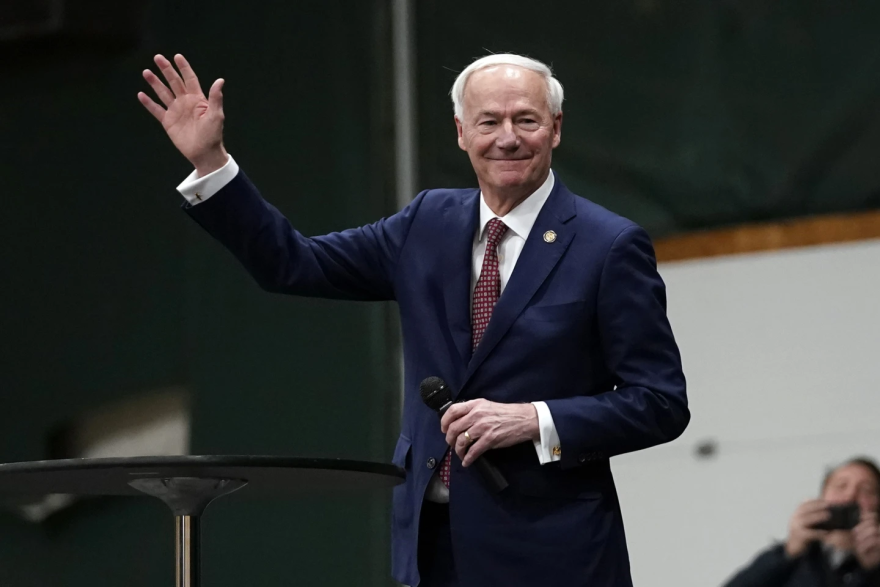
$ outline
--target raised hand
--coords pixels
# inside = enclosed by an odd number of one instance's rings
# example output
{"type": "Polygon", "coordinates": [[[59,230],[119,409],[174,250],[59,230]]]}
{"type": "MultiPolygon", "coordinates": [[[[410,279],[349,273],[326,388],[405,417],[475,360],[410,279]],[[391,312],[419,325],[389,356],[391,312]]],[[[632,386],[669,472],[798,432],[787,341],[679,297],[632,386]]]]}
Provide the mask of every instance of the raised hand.
{"type": "Polygon", "coordinates": [[[223,123],[224,119],[222,93],[223,79],[216,80],[211,87],[207,99],[202,91],[197,76],[185,58],[179,54],[173,58],[180,72],[162,55],[156,55],[154,60],[166,81],[167,86],[149,69],[143,71],[143,76],[164,106],[158,104],[143,92],[138,92],[138,99],[143,105],[162,125],[174,145],[195,167],[200,177],[219,169],[227,162],[228,156],[223,145],[223,123]]]}
{"type": "Polygon", "coordinates": [[[794,513],[789,523],[789,534],[785,546],[785,551],[790,558],[800,557],[806,550],[810,543],[821,540],[827,535],[828,531],[812,529],[812,526],[827,520],[829,516],[826,502],[822,500],[810,500],[801,504],[794,513]]]}

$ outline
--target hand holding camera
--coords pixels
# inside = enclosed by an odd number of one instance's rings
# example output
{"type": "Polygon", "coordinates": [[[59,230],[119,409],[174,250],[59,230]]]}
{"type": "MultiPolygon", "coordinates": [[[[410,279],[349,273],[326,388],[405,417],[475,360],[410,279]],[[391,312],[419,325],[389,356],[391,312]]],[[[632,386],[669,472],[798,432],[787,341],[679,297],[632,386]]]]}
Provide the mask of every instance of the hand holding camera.
{"type": "Polygon", "coordinates": [[[880,565],[880,525],[878,525],[877,515],[873,513],[868,513],[863,515],[861,521],[853,528],[854,552],[862,568],[868,570],[876,568],[880,565]]]}
{"type": "Polygon", "coordinates": [[[829,522],[831,516],[826,501],[819,499],[803,502],[795,511],[790,521],[789,528],[789,534],[785,546],[785,551],[789,558],[795,558],[801,556],[806,550],[810,543],[821,540],[827,535],[828,530],[818,529],[814,526],[829,522]]]}
{"type": "Polygon", "coordinates": [[[854,551],[862,567],[868,569],[880,566],[880,527],[875,513],[862,514],[858,503],[830,504],[821,499],[806,501],[798,507],[791,519],[788,538],[784,549],[790,558],[801,556],[811,542],[823,540],[830,531],[852,531],[854,551]]]}

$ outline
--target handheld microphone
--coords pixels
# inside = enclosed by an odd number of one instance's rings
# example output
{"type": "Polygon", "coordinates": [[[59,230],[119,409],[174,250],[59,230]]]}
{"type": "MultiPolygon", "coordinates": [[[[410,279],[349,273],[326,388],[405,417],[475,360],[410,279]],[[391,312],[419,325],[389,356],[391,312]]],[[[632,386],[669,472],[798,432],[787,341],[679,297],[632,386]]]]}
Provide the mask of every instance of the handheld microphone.
{"type": "MultiPolygon", "coordinates": [[[[442,379],[433,376],[425,379],[420,383],[420,392],[422,399],[427,406],[438,413],[441,418],[452,404],[452,391],[442,379]]],[[[473,463],[486,487],[492,492],[497,493],[508,487],[508,483],[503,474],[484,454],[477,458],[473,463]]]]}

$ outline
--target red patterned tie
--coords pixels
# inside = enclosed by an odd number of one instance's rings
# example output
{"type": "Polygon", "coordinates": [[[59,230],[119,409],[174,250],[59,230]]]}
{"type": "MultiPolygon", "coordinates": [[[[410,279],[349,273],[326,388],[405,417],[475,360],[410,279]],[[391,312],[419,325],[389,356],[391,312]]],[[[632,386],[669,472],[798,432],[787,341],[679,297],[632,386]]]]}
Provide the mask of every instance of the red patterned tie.
{"type": "MultiPolygon", "coordinates": [[[[493,218],[487,225],[487,244],[480,275],[473,292],[472,323],[472,349],[476,349],[487,327],[495,305],[500,296],[500,284],[499,263],[497,251],[498,244],[508,230],[507,226],[498,218],[493,218]]],[[[452,448],[446,454],[441,464],[439,474],[446,487],[450,487],[451,461],[452,448]]]]}

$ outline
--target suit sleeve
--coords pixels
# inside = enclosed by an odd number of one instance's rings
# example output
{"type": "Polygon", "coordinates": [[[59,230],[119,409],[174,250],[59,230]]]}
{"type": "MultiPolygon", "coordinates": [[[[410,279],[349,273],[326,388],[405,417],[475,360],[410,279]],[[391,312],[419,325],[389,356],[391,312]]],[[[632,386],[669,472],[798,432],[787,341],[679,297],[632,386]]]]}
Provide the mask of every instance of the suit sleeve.
{"type": "Polygon", "coordinates": [[[783,545],[779,545],[764,552],[757,557],[747,566],[738,571],[723,587],[776,587],[785,583],[792,573],[797,561],[788,558],[785,553],[783,545]]]}
{"type": "Polygon", "coordinates": [[[425,194],[421,193],[411,204],[397,214],[366,226],[309,238],[299,233],[277,209],[263,199],[242,170],[234,179],[209,199],[196,206],[187,203],[182,206],[187,214],[230,251],[244,266],[260,286],[267,291],[313,297],[369,301],[394,299],[394,284],[398,259],[408,236],[413,220],[425,194]]]}
{"type": "Polygon", "coordinates": [[[601,274],[597,303],[597,317],[600,342],[605,362],[613,378],[614,389],[594,396],[581,396],[547,401],[559,435],[562,450],[561,467],[566,468],[671,441],[682,433],[689,421],[685,379],[682,371],[680,355],[667,318],[665,286],[657,271],[653,248],[646,232],[638,226],[630,226],[619,234],[610,248],[601,274]]]}

